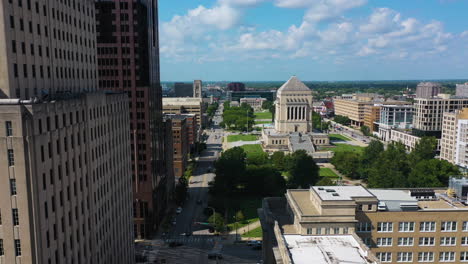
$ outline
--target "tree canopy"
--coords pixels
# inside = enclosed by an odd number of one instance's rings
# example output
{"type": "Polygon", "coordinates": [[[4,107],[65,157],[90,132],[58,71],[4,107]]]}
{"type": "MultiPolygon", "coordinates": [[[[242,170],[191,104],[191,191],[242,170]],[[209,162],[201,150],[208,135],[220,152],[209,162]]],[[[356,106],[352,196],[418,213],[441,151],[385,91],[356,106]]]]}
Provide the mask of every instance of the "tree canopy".
{"type": "Polygon", "coordinates": [[[346,126],[350,125],[351,121],[347,116],[336,115],[334,118],[334,120],[335,122],[346,126]]]}

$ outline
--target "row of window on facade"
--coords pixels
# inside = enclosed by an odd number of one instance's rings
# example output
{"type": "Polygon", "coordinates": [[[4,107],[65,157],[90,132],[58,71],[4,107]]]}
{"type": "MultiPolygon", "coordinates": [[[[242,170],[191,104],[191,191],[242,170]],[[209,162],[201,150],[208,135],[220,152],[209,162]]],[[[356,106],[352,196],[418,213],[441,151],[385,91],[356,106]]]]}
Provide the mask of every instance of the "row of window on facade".
{"type": "MultiPolygon", "coordinates": [[[[437,223],[433,221],[429,221],[427,222],[419,222],[419,232],[436,232],[437,223]]],[[[458,223],[455,221],[444,221],[440,223],[440,231],[445,232],[456,232],[458,223]]],[[[416,222],[398,222],[398,232],[415,232],[416,222]]],[[[393,232],[393,222],[377,222],[377,232],[393,232]]],[[[367,222],[359,222],[356,227],[357,232],[371,232],[373,228],[371,223],[367,222]]],[[[462,224],[462,231],[468,232],[468,221],[464,221],[462,224]]]]}
{"type": "MultiPolygon", "coordinates": [[[[456,262],[456,258],[457,252],[441,252],[437,254],[439,255],[438,262],[456,262]]],[[[417,262],[434,262],[436,253],[432,252],[418,252],[418,257],[417,262]]],[[[414,262],[413,257],[413,252],[397,252],[396,257],[396,262],[414,262]]],[[[393,262],[392,257],[393,257],[391,252],[378,252],[376,255],[378,259],[382,262],[393,262]]],[[[465,252],[460,252],[459,261],[462,262],[468,262],[468,251],[463,251],[465,252]]]]}
{"type": "MultiPolygon", "coordinates": [[[[378,247],[388,247],[393,246],[393,237],[382,237],[377,239],[375,245],[378,247]]],[[[457,246],[457,237],[440,237],[439,246],[457,246]]],[[[418,246],[436,246],[436,241],[435,237],[420,237],[418,240],[418,246]]],[[[414,237],[399,237],[397,243],[398,246],[414,246],[414,237]]],[[[468,246],[468,237],[460,237],[460,246],[468,246]]],[[[367,244],[370,245],[372,244],[367,244]]]]}
{"type": "MultiPolygon", "coordinates": [[[[92,7],[90,10],[89,5],[85,8],[85,6],[80,4],[80,0],[70,0],[66,1],[59,1],[63,4],[74,10],[81,12],[85,15],[92,18],[94,17],[94,13],[92,7]]],[[[34,1],[35,12],[40,15],[40,8],[39,1],[34,1]]],[[[32,0],[25,0],[27,10],[32,11],[32,0]]],[[[63,22],[71,24],[71,16],[68,20],[66,13],[65,15],[65,20],[62,12],[61,21],[63,22]]],[[[43,13],[42,11],[43,16],[47,16],[47,6],[43,4],[42,9],[43,13]]],[[[17,2],[18,7],[22,8],[23,6],[23,0],[18,0],[14,2],[17,2]]],[[[57,10],[57,19],[61,18],[60,17],[58,11],[60,10],[57,10]]],[[[13,4],[13,0],[8,0],[9,4],[13,4]]],[[[55,19],[55,15],[54,14],[52,14],[52,18],[55,19]]],[[[53,13],[54,13],[54,9],[52,7],[52,13],[53,13]]],[[[76,27],[76,22],[75,25],[76,27]]]]}

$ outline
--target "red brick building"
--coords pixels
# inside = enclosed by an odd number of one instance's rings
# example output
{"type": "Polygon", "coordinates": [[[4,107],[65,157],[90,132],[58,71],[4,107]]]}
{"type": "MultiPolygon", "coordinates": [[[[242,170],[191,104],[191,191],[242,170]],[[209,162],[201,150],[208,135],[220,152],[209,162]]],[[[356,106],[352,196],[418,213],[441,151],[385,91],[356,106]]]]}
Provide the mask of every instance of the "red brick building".
{"type": "Polygon", "coordinates": [[[179,177],[183,176],[188,164],[188,158],[190,150],[190,146],[189,142],[187,121],[187,117],[183,115],[172,115],[167,117],[172,121],[172,132],[173,160],[174,176],[179,177]]]}

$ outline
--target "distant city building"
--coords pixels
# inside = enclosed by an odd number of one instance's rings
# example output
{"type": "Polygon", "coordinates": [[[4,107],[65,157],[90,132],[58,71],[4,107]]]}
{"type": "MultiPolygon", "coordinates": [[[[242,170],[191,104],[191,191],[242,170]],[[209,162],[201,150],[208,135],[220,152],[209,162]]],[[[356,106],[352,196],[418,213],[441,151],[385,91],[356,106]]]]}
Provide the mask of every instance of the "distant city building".
{"type": "Polygon", "coordinates": [[[445,262],[460,263],[466,261],[466,252],[468,225],[468,207],[462,199],[468,190],[467,179],[451,181],[452,190],[416,189],[367,189],[361,186],[316,186],[303,190],[288,190],[284,198],[264,198],[259,215],[263,232],[263,263],[390,263],[408,262],[441,263],[445,262]]]}
{"type": "Polygon", "coordinates": [[[464,83],[466,84],[456,84],[456,96],[464,97],[468,97],[468,83],[464,83]]]}
{"type": "Polygon", "coordinates": [[[175,97],[193,97],[194,93],[193,94],[194,90],[193,84],[189,83],[176,82],[175,84],[174,82],[174,89],[175,97]]]}
{"type": "Polygon", "coordinates": [[[392,129],[401,129],[403,130],[412,128],[413,116],[413,106],[408,104],[409,105],[382,105],[380,109],[380,115],[378,123],[378,131],[379,137],[385,141],[390,141],[390,134],[392,129]]]}
{"type": "MultiPolygon", "coordinates": [[[[334,99],[334,109],[335,115],[345,116],[349,118],[352,126],[360,127],[364,125],[365,114],[365,110],[366,106],[372,106],[377,103],[382,103],[383,101],[379,95],[373,94],[359,94],[352,96],[352,99],[342,99],[340,98],[334,99]]],[[[350,98],[349,96],[345,96],[345,98],[350,98]]]]}
{"type": "Polygon", "coordinates": [[[237,101],[239,102],[241,98],[264,98],[268,100],[273,102],[276,98],[276,90],[258,90],[254,91],[237,91],[239,92],[233,91],[227,91],[226,95],[226,99],[229,101],[237,101]]]}
{"type": "Polygon", "coordinates": [[[386,133],[389,133],[389,141],[393,142],[397,142],[401,143],[406,146],[406,148],[410,151],[414,149],[415,145],[421,140],[421,137],[411,134],[411,132],[407,131],[402,131],[394,129],[389,129],[391,130],[386,133]]]}
{"type": "Polygon", "coordinates": [[[436,132],[439,138],[442,130],[442,120],[444,112],[448,112],[468,107],[468,98],[456,97],[444,94],[439,94],[439,96],[432,98],[415,98],[414,105],[413,128],[425,132],[436,132]]]}
{"type": "Polygon", "coordinates": [[[468,108],[463,108],[462,110],[458,110],[453,112],[445,112],[443,116],[441,146],[440,159],[446,160],[463,168],[468,169],[468,108]]]}
{"type": "Polygon", "coordinates": [[[195,80],[193,84],[193,97],[196,98],[200,98],[204,97],[202,95],[202,81],[200,80],[195,80]]]}
{"type": "Polygon", "coordinates": [[[183,115],[171,115],[166,117],[171,119],[172,125],[172,131],[173,139],[172,137],[173,153],[173,161],[174,175],[178,178],[182,177],[186,169],[188,164],[189,146],[188,129],[187,124],[187,118],[183,115]]]}
{"type": "Polygon", "coordinates": [[[199,139],[200,135],[198,133],[199,126],[197,122],[197,115],[195,114],[166,114],[165,116],[167,120],[173,117],[177,118],[182,117],[186,118],[187,136],[190,149],[191,152],[195,150],[195,146],[198,141],[199,143],[199,139]]]}
{"type": "Polygon", "coordinates": [[[422,82],[417,85],[416,92],[416,98],[431,98],[436,96],[441,93],[442,93],[442,87],[439,83],[427,82],[422,82]]]}
{"type": "Polygon", "coordinates": [[[227,85],[227,90],[230,91],[245,91],[245,87],[246,88],[244,83],[238,82],[232,82],[227,85]]]}
{"type": "Polygon", "coordinates": [[[230,101],[229,105],[231,106],[229,107],[239,107],[240,105],[241,104],[237,101],[230,101]]]}
{"type": "Polygon", "coordinates": [[[318,133],[312,133],[312,110],[313,98],[312,91],[302,82],[296,76],[292,76],[278,91],[276,100],[275,121],[275,129],[263,129],[262,134],[262,143],[263,147],[267,152],[280,151],[293,152],[297,150],[304,150],[312,155],[315,151],[315,146],[320,145],[329,145],[329,135],[318,133]]]}
{"type": "Polygon", "coordinates": [[[252,107],[255,110],[261,110],[264,102],[268,100],[264,98],[241,98],[240,100],[240,104],[245,103],[252,107]]]}
{"type": "Polygon", "coordinates": [[[373,104],[375,105],[366,105],[364,108],[364,120],[363,125],[368,127],[371,133],[374,132],[378,131],[378,125],[375,123],[379,121],[380,117],[381,105],[377,105],[373,104]]]}
{"type": "Polygon", "coordinates": [[[195,114],[198,127],[199,126],[197,130],[199,135],[200,135],[201,128],[205,126],[207,122],[207,120],[204,115],[205,109],[204,110],[205,105],[201,98],[181,98],[175,97],[177,98],[163,98],[163,114],[195,114]]]}

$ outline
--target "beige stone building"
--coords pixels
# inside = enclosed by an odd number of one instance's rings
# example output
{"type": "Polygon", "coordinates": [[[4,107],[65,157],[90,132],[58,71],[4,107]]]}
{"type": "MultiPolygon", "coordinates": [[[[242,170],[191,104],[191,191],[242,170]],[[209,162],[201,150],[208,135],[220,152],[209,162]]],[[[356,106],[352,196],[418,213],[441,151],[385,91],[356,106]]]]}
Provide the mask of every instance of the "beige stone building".
{"type": "Polygon", "coordinates": [[[163,113],[166,114],[186,114],[184,113],[195,114],[197,117],[197,124],[201,124],[202,126],[206,125],[206,120],[202,117],[204,117],[203,113],[205,112],[204,105],[202,98],[185,98],[175,97],[171,98],[167,97],[163,99],[163,113]]]}
{"type": "Polygon", "coordinates": [[[468,168],[468,151],[467,146],[468,138],[468,108],[463,108],[462,110],[458,110],[453,112],[445,112],[443,116],[442,130],[441,145],[440,158],[448,161],[459,166],[464,168],[468,168]]]}
{"type": "Polygon", "coordinates": [[[364,120],[363,125],[364,125],[370,128],[370,132],[375,132],[379,129],[377,129],[377,125],[375,123],[379,121],[380,117],[380,111],[382,106],[380,105],[366,105],[364,108],[364,120]]]}
{"type": "Polygon", "coordinates": [[[3,172],[0,177],[0,263],[5,264],[19,263],[24,264],[49,263],[134,263],[132,212],[132,189],[128,98],[126,94],[97,92],[97,74],[94,0],[73,1],[49,0],[45,1],[0,1],[0,8],[0,70],[0,168],[3,172]]]}
{"type": "Polygon", "coordinates": [[[278,263],[285,256],[284,252],[295,245],[285,244],[284,248],[280,247],[282,236],[289,234],[296,234],[304,237],[311,236],[323,236],[327,239],[331,236],[357,235],[359,241],[369,247],[380,263],[439,263],[443,262],[460,263],[468,261],[468,207],[458,199],[448,196],[445,191],[425,189],[399,190],[367,189],[361,186],[330,186],[326,187],[312,187],[307,190],[288,190],[285,198],[266,198],[259,213],[264,233],[264,247],[263,251],[264,263],[278,263]],[[274,225],[278,225],[279,232],[275,232],[274,225]]]}
{"type": "Polygon", "coordinates": [[[256,98],[241,98],[240,100],[240,104],[245,103],[252,107],[255,110],[261,110],[262,108],[263,103],[268,100],[265,98],[258,97],[256,98]]]}
{"type": "Polygon", "coordinates": [[[275,123],[275,129],[264,129],[262,132],[262,145],[266,152],[280,151],[293,152],[299,150],[304,150],[311,154],[315,152],[315,146],[329,145],[329,139],[328,135],[320,133],[312,133],[312,104],[313,96],[311,90],[294,75],[277,91],[277,97],[275,103],[276,111],[274,123],[275,123]]]}
{"type": "Polygon", "coordinates": [[[442,124],[443,114],[446,112],[451,112],[455,110],[461,109],[468,106],[468,98],[462,97],[456,97],[444,94],[437,97],[431,98],[415,98],[414,103],[413,128],[421,131],[428,132],[442,132],[442,124]]]}

